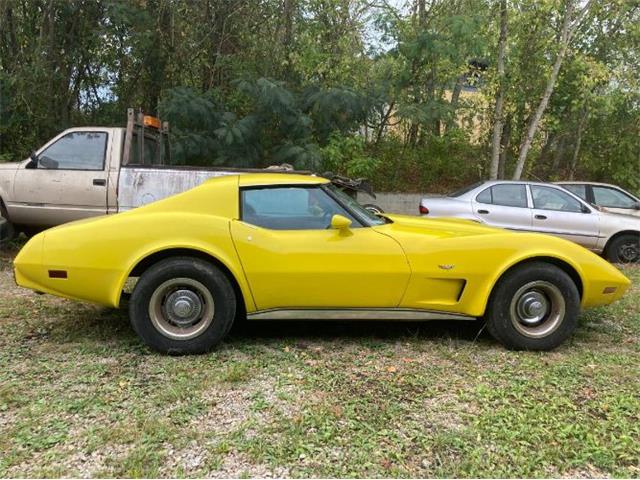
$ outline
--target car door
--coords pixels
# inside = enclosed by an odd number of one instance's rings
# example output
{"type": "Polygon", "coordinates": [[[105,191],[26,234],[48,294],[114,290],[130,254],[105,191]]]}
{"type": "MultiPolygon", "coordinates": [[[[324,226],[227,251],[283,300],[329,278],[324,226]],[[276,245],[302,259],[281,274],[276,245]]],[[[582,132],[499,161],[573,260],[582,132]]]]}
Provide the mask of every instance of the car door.
{"type": "Polygon", "coordinates": [[[516,230],[521,230],[526,231],[531,229],[532,219],[532,214],[528,204],[527,192],[525,184],[515,183],[507,183],[503,184],[495,184],[486,188],[477,195],[472,201],[473,212],[476,218],[489,225],[516,230]]]}
{"type": "Polygon", "coordinates": [[[530,185],[533,207],[533,231],[555,235],[575,242],[587,248],[596,249],[599,233],[599,215],[577,198],[557,187],[541,185],[530,185]]]}
{"type": "Polygon", "coordinates": [[[395,307],[399,304],[409,279],[410,271],[406,257],[401,247],[395,240],[364,225],[355,218],[322,187],[280,186],[274,187],[245,188],[240,191],[241,219],[231,223],[232,236],[258,309],[291,308],[330,308],[367,307],[372,308],[395,307]],[[330,228],[331,219],[336,213],[352,220],[351,228],[345,231],[330,228]]]}
{"type": "Polygon", "coordinates": [[[26,162],[20,166],[16,174],[14,186],[14,195],[15,203],[13,207],[15,222],[29,225],[50,226],[82,218],[105,214],[107,209],[107,172],[106,163],[109,140],[108,132],[101,130],[73,131],[57,137],[37,154],[37,162],[26,162]]]}

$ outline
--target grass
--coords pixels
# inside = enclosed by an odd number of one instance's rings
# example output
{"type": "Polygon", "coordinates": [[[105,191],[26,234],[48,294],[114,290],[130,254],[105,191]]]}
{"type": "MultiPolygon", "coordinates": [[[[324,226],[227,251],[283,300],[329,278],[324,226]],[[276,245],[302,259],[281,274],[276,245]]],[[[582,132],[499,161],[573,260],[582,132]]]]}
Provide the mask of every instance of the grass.
{"type": "Polygon", "coordinates": [[[507,352],[473,324],[453,323],[266,323],[235,330],[221,348],[208,355],[178,358],[156,355],[140,344],[129,326],[126,313],[34,294],[14,286],[10,268],[11,255],[0,258],[0,477],[118,476],[123,477],[281,476],[348,477],[639,477],[640,469],[640,268],[625,268],[635,285],[622,301],[610,307],[585,312],[573,340],[551,353],[507,352]]]}

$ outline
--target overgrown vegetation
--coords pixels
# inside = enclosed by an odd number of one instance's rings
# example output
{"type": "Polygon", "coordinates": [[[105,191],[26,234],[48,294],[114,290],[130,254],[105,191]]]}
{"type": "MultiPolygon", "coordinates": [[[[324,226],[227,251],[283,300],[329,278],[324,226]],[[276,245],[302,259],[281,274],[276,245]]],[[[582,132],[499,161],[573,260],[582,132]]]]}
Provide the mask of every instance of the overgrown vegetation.
{"type": "Polygon", "coordinates": [[[64,127],[88,124],[123,124],[127,106],[140,106],[150,113],[158,112],[173,124],[173,160],[180,164],[259,166],[287,162],[299,168],[371,176],[377,189],[432,191],[490,176],[492,157],[496,175],[508,178],[519,175],[517,157],[522,156],[524,177],[554,180],[575,177],[615,182],[637,191],[640,187],[640,90],[637,73],[640,69],[640,6],[631,1],[525,0],[409,0],[398,2],[355,0],[214,1],[154,0],[124,2],[112,0],[5,0],[0,3],[0,160],[20,160],[64,127]],[[499,45],[504,53],[498,69],[499,45]]]}
{"type": "Polygon", "coordinates": [[[274,476],[291,477],[637,477],[640,473],[640,315],[639,293],[640,269],[628,266],[624,272],[634,280],[634,288],[616,305],[583,313],[575,337],[551,353],[507,352],[473,323],[269,323],[237,328],[220,349],[210,354],[192,357],[172,357],[153,354],[141,344],[129,326],[125,312],[108,310],[23,290],[13,285],[9,254],[0,259],[0,477],[217,477],[274,476]]]}

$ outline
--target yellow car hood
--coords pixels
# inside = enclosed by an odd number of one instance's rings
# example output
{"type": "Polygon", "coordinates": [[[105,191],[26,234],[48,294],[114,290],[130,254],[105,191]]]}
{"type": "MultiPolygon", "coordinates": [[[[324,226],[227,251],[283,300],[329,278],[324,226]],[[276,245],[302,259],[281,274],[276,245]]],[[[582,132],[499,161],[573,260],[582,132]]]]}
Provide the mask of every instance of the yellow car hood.
{"type": "Polygon", "coordinates": [[[391,220],[394,227],[409,231],[430,235],[439,238],[459,237],[500,233],[505,233],[503,229],[487,226],[471,220],[456,218],[426,218],[414,216],[389,214],[383,215],[391,220]]]}

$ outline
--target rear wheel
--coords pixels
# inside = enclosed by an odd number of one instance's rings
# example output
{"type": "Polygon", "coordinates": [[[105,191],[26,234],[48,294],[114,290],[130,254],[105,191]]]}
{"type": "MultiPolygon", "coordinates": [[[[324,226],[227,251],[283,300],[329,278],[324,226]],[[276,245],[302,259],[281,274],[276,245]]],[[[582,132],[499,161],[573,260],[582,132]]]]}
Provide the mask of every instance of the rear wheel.
{"type": "Polygon", "coordinates": [[[163,353],[178,354],[188,354],[203,353],[210,350],[218,344],[230,329],[235,316],[236,302],[234,290],[225,274],[213,265],[202,260],[186,257],[175,257],[157,263],[144,272],[136,284],[129,303],[129,314],[131,323],[135,331],[147,345],[163,353]]]}
{"type": "Polygon", "coordinates": [[[613,239],[606,249],[606,256],[609,261],[613,263],[636,263],[640,262],[640,234],[624,234],[613,239]]]}
{"type": "Polygon", "coordinates": [[[487,322],[487,328],[494,338],[510,349],[523,350],[550,350],[556,347],[569,337],[576,328],[580,302],[579,292],[573,280],[561,269],[553,265],[540,262],[532,262],[509,271],[498,283],[492,293],[485,318],[487,322]]]}

